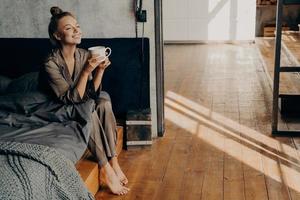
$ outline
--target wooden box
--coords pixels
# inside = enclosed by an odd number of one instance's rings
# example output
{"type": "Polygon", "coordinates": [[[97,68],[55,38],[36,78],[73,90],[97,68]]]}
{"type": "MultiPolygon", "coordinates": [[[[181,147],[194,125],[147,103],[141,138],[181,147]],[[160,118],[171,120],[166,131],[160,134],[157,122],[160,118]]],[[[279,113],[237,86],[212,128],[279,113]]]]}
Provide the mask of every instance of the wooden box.
{"type": "Polygon", "coordinates": [[[151,145],[152,143],[151,122],[151,114],[150,109],[145,109],[141,110],[132,110],[128,111],[126,118],[126,143],[127,147],[130,146],[151,145]]]}

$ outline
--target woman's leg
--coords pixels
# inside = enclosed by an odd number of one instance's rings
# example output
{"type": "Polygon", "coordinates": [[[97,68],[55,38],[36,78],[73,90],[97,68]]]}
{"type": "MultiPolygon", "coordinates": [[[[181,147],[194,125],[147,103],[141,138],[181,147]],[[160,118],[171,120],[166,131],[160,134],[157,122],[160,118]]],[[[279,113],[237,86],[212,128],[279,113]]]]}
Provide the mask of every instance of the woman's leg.
{"type": "Polygon", "coordinates": [[[111,160],[112,166],[120,180],[122,184],[127,184],[128,180],[123,172],[120,167],[117,158],[116,151],[117,131],[116,120],[113,112],[110,98],[109,94],[103,91],[100,93],[100,97],[97,102],[97,107],[96,109],[103,128],[104,129],[105,141],[107,141],[107,144],[108,152],[107,156],[111,158],[111,160]]]}
{"type": "Polygon", "coordinates": [[[100,133],[103,132],[101,123],[96,112],[94,112],[92,117],[93,123],[93,128],[89,139],[88,146],[89,149],[92,153],[97,159],[100,166],[100,167],[104,169],[106,182],[113,194],[121,195],[125,194],[130,190],[122,185],[117,175],[114,170],[109,163],[107,157],[102,140],[100,133]]]}
{"type": "Polygon", "coordinates": [[[116,151],[117,133],[117,129],[116,120],[114,115],[112,109],[111,101],[108,93],[101,91],[100,94],[99,98],[97,101],[97,105],[96,110],[100,121],[103,128],[103,136],[104,138],[107,156],[111,158],[115,156],[116,156],[116,151]]]}
{"type": "Polygon", "coordinates": [[[91,152],[96,158],[100,166],[101,167],[103,167],[106,163],[107,165],[108,159],[105,150],[105,145],[104,145],[100,134],[103,132],[103,129],[98,116],[97,113],[98,112],[93,112],[92,115],[93,125],[90,137],[89,138],[88,147],[91,152]]]}
{"type": "Polygon", "coordinates": [[[103,167],[105,173],[105,179],[108,186],[112,192],[113,193],[118,195],[122,195],[127,194],[130,189],[122,185],[120,181],[118,176],[116,174],[114,170],[109,163],[108,161],[103,167]]]}

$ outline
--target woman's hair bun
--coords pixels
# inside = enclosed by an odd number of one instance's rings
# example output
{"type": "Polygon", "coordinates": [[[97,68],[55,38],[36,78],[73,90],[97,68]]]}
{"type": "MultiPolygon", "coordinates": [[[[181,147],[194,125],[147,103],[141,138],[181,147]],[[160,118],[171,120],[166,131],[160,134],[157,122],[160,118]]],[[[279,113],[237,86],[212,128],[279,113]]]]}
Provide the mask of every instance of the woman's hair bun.
{"type": "Polygon", "coordinates": [[[55,16],[59,14],[63,13],[62,9],[58,8],[60,7],[55,6],[53,7],[51,7],[50,11],[53,17],[54,16],[55,16]]]}

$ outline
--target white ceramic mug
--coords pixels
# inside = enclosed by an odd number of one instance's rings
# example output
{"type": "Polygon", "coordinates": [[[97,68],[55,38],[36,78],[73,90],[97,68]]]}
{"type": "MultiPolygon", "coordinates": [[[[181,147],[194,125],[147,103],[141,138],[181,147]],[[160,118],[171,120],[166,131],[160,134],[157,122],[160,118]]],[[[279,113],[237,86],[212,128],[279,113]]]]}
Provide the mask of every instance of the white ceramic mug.
{"type": "Polygon", "coordinates": [[[96,46],[88,48],[89,51],[92,57],[98,57],[96,56],[105,57],[103,58],[109,57],[111,53],[111,49],[109,47],[101,46],[96,46]]]}

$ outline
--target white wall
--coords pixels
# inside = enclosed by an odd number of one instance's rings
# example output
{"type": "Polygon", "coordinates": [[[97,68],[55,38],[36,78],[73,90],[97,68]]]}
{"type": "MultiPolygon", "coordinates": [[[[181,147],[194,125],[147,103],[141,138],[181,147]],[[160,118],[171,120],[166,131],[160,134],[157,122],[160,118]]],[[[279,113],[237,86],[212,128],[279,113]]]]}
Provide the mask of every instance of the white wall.
{"type": "Polygon", "coordinates": [[[184,0],[186,1],[178,0],[165,0],[163,4],[164,37],[164,41],[192,41],[239,40],[254,40],[255,36],[255,24],[256,4],[256,0],[184,0]]]}
{"type": "MultiPolygon", "coordinates": [[[[100,38],[123,37],[135,37],[134,1],[130,0],[52,0],[0,0],[0,37],[9,38],[19,37],[26,38],[47,38],[48,34],[47,29],[51,15],[49,10],[53,6],[58,6],[64,10],[70,11],[76,15],[86,38],[100,38]]],[[[145,23],[145,36],[150,38],[150,99],[152,115],[152,124],[153,136],[157,136],[157,124],[156,95],[155,60],[155,47],[154,14],[154,0],[150,1],[144,1],[143,6],[147,11],[148,19],[147,23],[145,23]]],[[[139,25],[139,30],[141,31],[141,25],[139,25]]]]}

